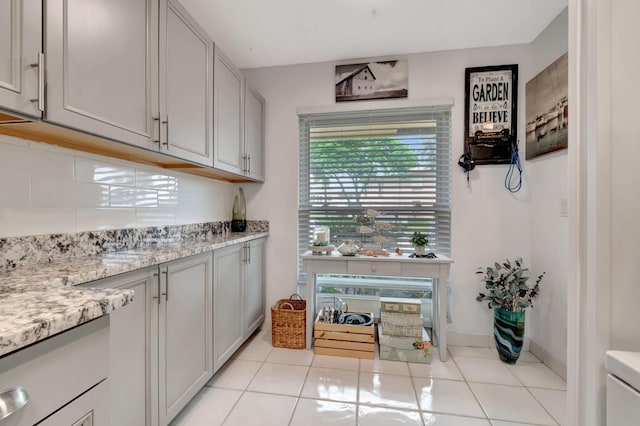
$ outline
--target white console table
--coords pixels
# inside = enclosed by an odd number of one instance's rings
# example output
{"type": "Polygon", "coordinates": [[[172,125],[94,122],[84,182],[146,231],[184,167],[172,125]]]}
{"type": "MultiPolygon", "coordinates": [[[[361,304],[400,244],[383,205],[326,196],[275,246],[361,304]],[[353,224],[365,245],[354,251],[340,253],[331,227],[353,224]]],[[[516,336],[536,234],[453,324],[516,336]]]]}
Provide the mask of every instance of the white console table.
{"type": "Polygon", "coordinates": [[[450,266],[453,260],[440,254],[437,259],[417,258],[410,258],[406,255],[399,255],[393,254],[387,257],[380,256],[376,257],[360,255],[354,256],[343,256],[335,252],[330,255],[306,253],[302,256],[306,277],[306,293],[307,307],[306,330],[306,342],[307,348],[311,348],[315,310],[316,274],[335,274],[383,276],[433,278],[432,300],[433,332],[438,344],[441,362],[447,360],[446,338],[447,332],[447,321],[446,317],[447,301],[446,280],[450,274],[450,266]]]}

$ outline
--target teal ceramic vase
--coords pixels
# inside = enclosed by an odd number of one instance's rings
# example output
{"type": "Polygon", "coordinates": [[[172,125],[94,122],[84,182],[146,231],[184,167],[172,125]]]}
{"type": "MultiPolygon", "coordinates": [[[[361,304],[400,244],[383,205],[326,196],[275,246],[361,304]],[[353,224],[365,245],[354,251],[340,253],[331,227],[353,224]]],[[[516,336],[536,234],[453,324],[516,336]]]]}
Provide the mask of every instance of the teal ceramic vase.
{"type": "Polygon", "coordinates": [[[525,311],[515,312],[509,311],[499,308],[494,308],[494,334],[497,351],[501,360],[509,364],[515,364],[519,357],[522,348],[524,335],[525,323],[525,311]]]}

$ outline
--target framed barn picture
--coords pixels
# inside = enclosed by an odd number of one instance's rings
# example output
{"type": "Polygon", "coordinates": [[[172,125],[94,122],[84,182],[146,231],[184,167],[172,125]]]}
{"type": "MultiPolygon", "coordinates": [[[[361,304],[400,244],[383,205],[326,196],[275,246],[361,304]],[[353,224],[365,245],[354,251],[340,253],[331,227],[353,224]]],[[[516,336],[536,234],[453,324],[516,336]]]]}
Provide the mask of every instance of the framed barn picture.
{"type": "Polygon", "coordinates": [[[478,165],[485,164],[495,164],[510,163],[513,145],[517,140],[517,84],[518,64],[465,68],[465,150],[478,165]]]}
{"type": "Polygon", "coordinates": [[[387,61],[342,65],[336,66],[335,77],[335,96],[336,102],[396,98],[406,98],[408,94],[408,65],[406,60],[387,61]]]}

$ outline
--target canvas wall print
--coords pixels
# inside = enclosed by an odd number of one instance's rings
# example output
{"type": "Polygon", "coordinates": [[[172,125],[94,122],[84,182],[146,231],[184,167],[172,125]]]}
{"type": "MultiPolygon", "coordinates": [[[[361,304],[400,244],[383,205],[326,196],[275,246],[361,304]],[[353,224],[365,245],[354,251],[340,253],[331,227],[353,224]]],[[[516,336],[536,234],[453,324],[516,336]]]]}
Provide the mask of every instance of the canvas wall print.
{"type": "Polygon", "coordinates": [[[568,144],[568,54],[564,54],[526,84],[526,159],[528,160],[544,154],[567,148],[568,144]]]}
{"type": "Polygon", "coordinates": [[[336,65],[335,80],[335,90],[336,102],[394,98],[408,98],[408,65],[406,60],[387,61],[344,65],[336,65]]]}

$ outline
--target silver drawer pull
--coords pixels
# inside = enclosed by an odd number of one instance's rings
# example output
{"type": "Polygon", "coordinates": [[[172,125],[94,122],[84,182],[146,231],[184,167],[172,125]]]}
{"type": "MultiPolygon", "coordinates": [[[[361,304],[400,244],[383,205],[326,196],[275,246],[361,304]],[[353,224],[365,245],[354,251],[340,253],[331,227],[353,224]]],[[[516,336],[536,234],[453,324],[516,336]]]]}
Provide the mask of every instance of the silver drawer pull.
{"type": "Polygon", "coordinates": [[[26,391],[21,387],[13,387],[0,391],[0,424],[4,424],[3,420],[8,418],[22,409],[29,402],[29,397],[26,391]]]}

